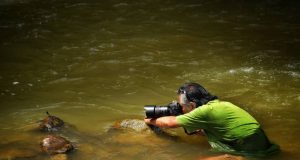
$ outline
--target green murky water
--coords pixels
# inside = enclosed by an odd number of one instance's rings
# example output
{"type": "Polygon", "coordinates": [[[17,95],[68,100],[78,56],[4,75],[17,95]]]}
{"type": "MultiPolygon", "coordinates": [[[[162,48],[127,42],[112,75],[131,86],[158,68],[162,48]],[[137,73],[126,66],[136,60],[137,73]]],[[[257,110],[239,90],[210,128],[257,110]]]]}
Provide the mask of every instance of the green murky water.
{"type": "MultiPolygon", "coordinates": [[[[258,1],[193,0],[185,1],[157,0],[129,1],[113,0],[109,1],[99,0],[76,1],[72,0],[53,0],[43,1],[39,0],[17,1],[1,0],[0,5],[0,110],[0,159],[8,159],[17,148],[21,155],[39,152],[38,143],[43,134],[25,130],[26,126],[44,117],[46,111],[58,116],[76,127],[79,134],[71,134],[67,137],[78,144],[78,149],[69,155],[73,159],[191,159],[212,154],[205,138],[185,136],[181,129],[172,131],[182,137],[177,141],[162,138],[153,135],[136,133],[106,134],[108,128],[117,120],[144,117],[143,108],[144,104],[166,104],[175,99],[177,89],[183,82],[192,81],[200,83],[221,99],[230,101],[241,106],[248,111],[260,122],[271,139],[280,145],[283,152],[269,159],[300,159],[299,119],[300,108],[300,51],[299,1],[258,1]]],[[[49,159],[48,155],[37,155],[38,159],[49,159]]]]}

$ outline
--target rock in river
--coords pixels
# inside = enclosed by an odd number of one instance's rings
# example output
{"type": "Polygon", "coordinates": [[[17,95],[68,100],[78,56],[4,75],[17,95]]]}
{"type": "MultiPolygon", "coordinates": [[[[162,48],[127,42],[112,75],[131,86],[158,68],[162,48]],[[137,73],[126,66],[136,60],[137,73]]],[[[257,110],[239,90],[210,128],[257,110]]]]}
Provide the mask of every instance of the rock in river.
{"type": "Polygon", "coordinates": [[[116,122],[114,126],[112,126],[116,129],[129,129],[138,132],[148,132],[152,131],[159,134],[159,133],[163,133],[162,129],[155,126],[144,124],[146,123],[142,120],[138,119],[126,119],[119,122],[116,122]]]}
{"type": "Polygon", "coordinates": [[[74,149],[74,147],[72,143],[66,139],[60,136],[54,135],[49,135],[45,137],[40,143],[42,151],[43,151],[49,154],[58,154],[65,153],[74,149]]]}
{"type": "Polygon", "coordinates": [[[56,131],[61,128],[64,124],[64,121],[57,117],[49,114],[50,113],[46,112],[47,116],[47,117],[40,121],[39,124],[39,129],[43,131],[56,131]]]}

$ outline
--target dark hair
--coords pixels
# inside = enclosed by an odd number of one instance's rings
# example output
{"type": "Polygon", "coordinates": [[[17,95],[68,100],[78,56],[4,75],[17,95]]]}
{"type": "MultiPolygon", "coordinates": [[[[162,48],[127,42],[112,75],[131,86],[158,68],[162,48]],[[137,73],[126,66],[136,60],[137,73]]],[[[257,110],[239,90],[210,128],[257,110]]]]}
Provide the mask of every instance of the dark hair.
{"type": "Polygon", "coordinates": [[[212,100],[216,99],[219,97],[210,94],[206,89],[199,84],[197,83],[193,83],[189,82],[191,83],[186,83],[184,84],[179,88],[177,93],[179,94],[183,94],[186,93],[186,97],[188,101],[195,102],[197,105],[197,107],[205,104],[212,100]]]}

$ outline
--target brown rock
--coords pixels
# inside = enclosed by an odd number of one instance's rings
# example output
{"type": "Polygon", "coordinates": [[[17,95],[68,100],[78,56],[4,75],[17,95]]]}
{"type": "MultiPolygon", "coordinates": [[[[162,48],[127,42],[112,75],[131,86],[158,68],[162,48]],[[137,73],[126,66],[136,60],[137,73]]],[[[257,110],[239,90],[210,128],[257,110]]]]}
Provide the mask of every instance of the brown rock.
{"type": "Polygon", "coordinates": [[[40,121],[39,125],[39,129],[43,131],[56,131],[61,128],[64,124],[63,120],[62,120],[59,118],[55,116],[51,115],[47,112],[46,111],[47,116],[46,118],[40,121]]]}
{"type": "Polygon", "coordinates": [[[65,153],[69,151],[74,149],[74,148],[71,142],[64,138],[60,136],[52,135],[48,135],[40,142],[41,148],[41,150],[49,154],[56,154],[65,153]]]}

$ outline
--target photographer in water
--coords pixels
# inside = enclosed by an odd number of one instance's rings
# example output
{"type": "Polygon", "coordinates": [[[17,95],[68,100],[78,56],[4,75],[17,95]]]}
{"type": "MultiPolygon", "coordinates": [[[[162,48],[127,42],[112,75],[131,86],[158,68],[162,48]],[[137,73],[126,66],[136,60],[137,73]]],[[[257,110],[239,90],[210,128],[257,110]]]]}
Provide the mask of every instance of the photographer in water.
{"type": "Polygon", "coordinates": [[[178,89],[178,104],[182,110],[182,114],[177,116],[170,114],[170,116],[151,116],[144,119],[145,123],[164,128],[170,128],[183,127],[187,134],[192,134],[202,132],[206,135],[212,148],[222,152],[241,155],[258,156],[265,156],[277,152],[279,148],[277,145],[270,143],[264,132],[260,127],[260,124],[248,113],[246,111],[231,103],[219,100],[216,96],[212,95],[200,85],[196,83],[186,83],[178,89]]]}

